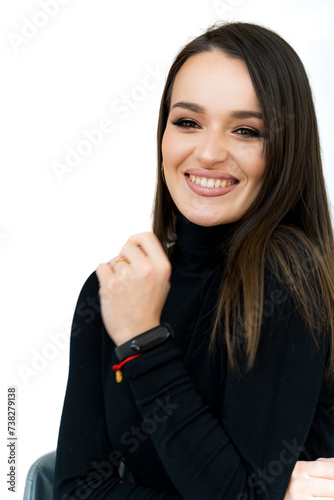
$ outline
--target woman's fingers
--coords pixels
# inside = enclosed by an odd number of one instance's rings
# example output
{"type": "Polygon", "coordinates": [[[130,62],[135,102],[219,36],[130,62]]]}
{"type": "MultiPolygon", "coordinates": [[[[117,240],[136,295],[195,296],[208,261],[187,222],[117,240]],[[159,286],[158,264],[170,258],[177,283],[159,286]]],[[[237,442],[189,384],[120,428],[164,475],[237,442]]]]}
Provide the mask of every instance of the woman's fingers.
{"type": "Polygon", "coordinates": [[[100,288],[99,292],[101,301],[105,304],[109,302],[112,296],[112,294],[117,293],[121,290],[122,285],[122,281],[120,279],[119,275],[112,271],[109,264],[102,263],[97,267],[96,272],[99,282],[100,288]]]}
{"type": "Polygon", "coordinates": [[[334,459],[322,459],[322,458],[315,461],[307,462],[301,462],[303,465],[303,473],[308,476],[314,478],[318,478],[329,479],[333,480],[334,485],[334,459]]]}
{"type": "Polygon", "coordinates": [[[330,498],[334,499],[334,481],[325,479],[305,478],[299,478],[292,482],[290,486],[288,491],[290,496],[287,498],[290,500],[304,500],[318,498],[327,498],[327,500],[330,498]]]}
{"type": "MultiPolygon", "coordinates": [[[[321,458],[316,461],[319,464],[319,468],[317,472],[316,477],[320,477],[326,479],[331,479],[333,482],[333,486],[334,484],[334,458],[330,458],[326,459],[325,458],[321,458]]],[[[314,477],[314,470],[312,469],[309,474],[312,477],[314,477]]]]}
{"type": "Polygon", "coordinates": [[[317,500],[333,498],[334,500],[334,458],[329,459],[319,459],[315,461],[299,461],[296,465],[284,500],[308,500],[319,499],[317,500]]]}
{"type": "Polygon", "coordinates": [[[170,275],[171,269],[170,263],[157,237],[153,233],[147,232],[142,233],[131,236],[121,250],[120,255],[125,257],[130,262],[128,263],[133,264],[134,269],[139,271],[143,269],[146,270],[148,265],[152,266],[158,273],[166,274],[170,275]]]}
{"type": "Polygon", "coordinates": [[[122,248],[118,257],[111,260],[110,264],[100,264],[96,271],[100,286],[100,294],[103,320],[107,331],[116,344],[120,344],[141,333],[158,325],[160,321],[161,312],[170,289],[170,283],[171,265],[157,237],[152,233],[142,233],[130,237],[122,248]]]}
{"type": "Polygon", "coordinates": [[[317,461],[321,461],[328,462],[334,464],[334,457],[330,457],[332,458],[321,458],[317,459],[317,461]]]}

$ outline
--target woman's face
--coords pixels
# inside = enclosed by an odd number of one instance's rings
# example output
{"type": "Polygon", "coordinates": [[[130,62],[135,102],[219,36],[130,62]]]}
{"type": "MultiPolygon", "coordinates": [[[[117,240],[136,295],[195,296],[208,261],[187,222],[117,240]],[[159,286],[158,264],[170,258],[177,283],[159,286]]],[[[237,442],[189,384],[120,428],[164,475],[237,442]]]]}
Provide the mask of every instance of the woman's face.
{"type": "Polygon", "coordinates": [[[204,226],[209,226],[237,221],[243,216],[254,200],[260,188],[265,168],[263,125],[261,111],[251,79],[245,63],[238,59],[232,59],[219,50],[194,55],[185,62],[177,74],[172,91],[170,111],[162,143],[162,151],[166,183],[171,196],[176,205],[183,215],[192,222],[204,226]]]}

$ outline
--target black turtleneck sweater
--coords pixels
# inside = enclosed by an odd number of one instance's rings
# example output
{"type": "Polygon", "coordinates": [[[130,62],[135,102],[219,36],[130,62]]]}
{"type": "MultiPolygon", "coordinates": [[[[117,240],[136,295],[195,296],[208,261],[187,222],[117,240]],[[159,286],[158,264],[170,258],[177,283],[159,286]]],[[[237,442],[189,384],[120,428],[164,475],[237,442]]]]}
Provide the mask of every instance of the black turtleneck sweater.
{"type": "Polygon", "coordinates": [[[243,356],[239,360],[239,375],[228,367],[222,334],[218,338],[212,351],[209,347],[218,290],[224,270],[224,251],[220,246],[221,241],[226,243],[231,226],[202,227],[191,223],[178,212],[177,241],[172,259],[171,289],[160,318],[172,326],[175,337],[123,366],[123,382],[117,384],[112,366],[118,362],[114,352],[114,344],[104,328],[100,313],[97,276],[94,272],[84,284],[76,306],[71,337],[69,376],[58,441],[55,486],[55,500],[107,500],[111,499],[156,500],[241,500],[260,499],[283,500],[295,462],[334,455],[333,423],[329,407],[332,402],[324,376],[328,346],[326,342],[317,347],[286,291],[270,275],[266,278],[263,325],[255,366],[247,372],[243,356]],[[132,474],[121,480],[118,469],[121,459],[132,474]]]}

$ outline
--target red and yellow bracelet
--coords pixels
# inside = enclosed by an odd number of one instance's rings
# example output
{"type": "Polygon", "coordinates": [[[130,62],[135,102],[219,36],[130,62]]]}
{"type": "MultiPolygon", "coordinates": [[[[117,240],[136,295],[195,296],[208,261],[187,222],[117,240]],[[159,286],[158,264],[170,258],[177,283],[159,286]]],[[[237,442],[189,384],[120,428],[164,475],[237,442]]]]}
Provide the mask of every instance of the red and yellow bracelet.
{"type": "Polygon", "coordinates": [[[121,362],[121,363],[113,365],[112,368],[115,371],[116,375],[116,379],[117,383],[120,383],[123,379],[121,369],[125,364],[141,355],[142,354],[139,354],[129,357],[121,362]]]}

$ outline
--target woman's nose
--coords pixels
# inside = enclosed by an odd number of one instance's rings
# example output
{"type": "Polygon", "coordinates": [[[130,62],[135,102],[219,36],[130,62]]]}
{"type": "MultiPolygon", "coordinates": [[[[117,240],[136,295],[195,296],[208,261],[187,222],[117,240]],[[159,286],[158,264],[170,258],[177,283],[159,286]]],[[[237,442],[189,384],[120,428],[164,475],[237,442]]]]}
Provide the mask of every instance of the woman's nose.
{"type": "Polygon", "coordinates": [[[228,156],[228,147],[227,140],[222,134],[217,131],[208,131],[199,136],[198,135],[199,140],[195,151],[195,155],[198,160],[203,166],[208,167],[212,166],[218,162],[222,162],[226,160],[228,156]]]}

